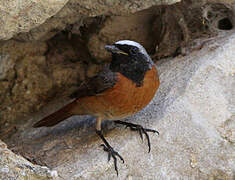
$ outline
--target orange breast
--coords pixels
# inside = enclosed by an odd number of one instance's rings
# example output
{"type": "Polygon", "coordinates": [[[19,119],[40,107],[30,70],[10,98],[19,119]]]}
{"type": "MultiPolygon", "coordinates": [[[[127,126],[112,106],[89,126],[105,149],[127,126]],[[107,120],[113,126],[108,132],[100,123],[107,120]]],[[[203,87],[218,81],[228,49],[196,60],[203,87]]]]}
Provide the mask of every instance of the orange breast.
{"type": "Polygon", "coordinates": [[[103,118],[104,119],[121,119],[133,114],[139,111],[147,105],[148,105],[154,96],[160,84],[156,68],[153,65],[152,69],[146,72],[144,80],[142,86],[138,87],[129,79],[119,73],[117,82],[113,88],[107,90],[100,94],[96,96],[86,97],[78,99],[77,103],[81,105],[78,108],[84,109],[82,111],[88,114],[103,118]]]}

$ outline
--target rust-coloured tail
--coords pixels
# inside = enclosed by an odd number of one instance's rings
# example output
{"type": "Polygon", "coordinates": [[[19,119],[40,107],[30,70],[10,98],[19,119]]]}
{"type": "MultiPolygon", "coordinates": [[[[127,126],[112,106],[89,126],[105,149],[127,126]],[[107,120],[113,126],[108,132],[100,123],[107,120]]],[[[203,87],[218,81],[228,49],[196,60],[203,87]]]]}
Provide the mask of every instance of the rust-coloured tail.
{"type": "Polygon", "coordinates": [[[48,127],[53,126],[66,119],[73,115],[74,115],[72,111],[72,110],[77,103],[75,102],[77,101],[74,101],[65,106],[60,109],[59,110],[44,118],[33,125],[34,128],[41,127],[43,126],[48,127]]]}

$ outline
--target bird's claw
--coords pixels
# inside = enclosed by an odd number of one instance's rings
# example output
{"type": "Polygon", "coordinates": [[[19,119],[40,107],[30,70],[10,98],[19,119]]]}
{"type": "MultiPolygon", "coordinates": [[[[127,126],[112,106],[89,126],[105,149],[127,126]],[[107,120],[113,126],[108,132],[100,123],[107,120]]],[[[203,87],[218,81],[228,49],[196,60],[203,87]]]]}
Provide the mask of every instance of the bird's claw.
{"type": "Polygon", "coordinates": [[[151,151],[151,145],[149,136],[147,132],[151,132],[156,133],[159,135],[159,132],[155,130],[144,128],[140,125],[138,125],[134,128],[131,128],[132,131],[138,131],[140,136],[143,142],[143,134],[146,136],[149,149],[148,153],[149,152],[151,151]]]}
{"type": "Polygon", "coordinates": [[[148,153],[149,152],[151,151],[151,145],[149,136],[147,132],[151,132],[156,133],[159,135],[159,132],[155,130],[146,128],[144,128],[140,125],[126,122],[120,121],[115,121],[115,123],[120,124],[126,125],[125,126],[130,128],[130,130],[134,131],[138,131],[140,136],[143,142],[143,133],[146,136],[149,149],[148,153]]]}
{"type": "Polygon", "coordinates": [[[108,152],[108,161],[110,161],[111,157],[114,159],[114,164],[115,170],[117,174],[118,177],[117,159],[116,157],[120,157],[119,158],[124,164],[124,160],[121,155],[110,146],[104,145],[106,144],[101,144],[101,147],[102,145],[104,151],[108,152]]]}

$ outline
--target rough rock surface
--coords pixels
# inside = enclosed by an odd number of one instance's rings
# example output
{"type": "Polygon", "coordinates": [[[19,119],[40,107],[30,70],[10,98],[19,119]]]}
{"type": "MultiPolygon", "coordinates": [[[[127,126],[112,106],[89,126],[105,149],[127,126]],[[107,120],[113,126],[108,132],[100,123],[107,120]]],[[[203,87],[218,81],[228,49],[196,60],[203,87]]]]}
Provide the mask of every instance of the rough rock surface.
{"type": "MultiPolygon", "coordinates": [[[[15,16],[19,11],[10,12],[4,17],[20,18],[9,22],[12,31],[1,39],[6,39],[14,36],[12,40],[0,41],[0,138],[6,142],[9,148],[34,163],[58,170],[59,179],[107,179],[116,178],[112,162],[107,163],[107,155],[100,147],[101,140],[94,133],[94,119],[87,117],[74,117],[52,128],[33,129],[32,124],[61,105],[59,97],[76,87],[87,77],[93,76],[102,66],[103,60],[111,56],[104,53],[103,45],[121,39],[131,39],[141,42],[151,54],[156,52],[152,57],[156,59],[175,55],[176,59],[164,59],[157,63],[161,80],[161,87],[152,103],[140,113],[128,119],[148,127],[155,128],[161,132],[159,137],[151,135],[152,145],[151,154],[147,153],[146,141],[142,145],[137,133],[119,128],[107,131],[113,128],[109,122],[104,123],[105,135],[110,143],[125,159],[125,164],[118,163],[120,179],[153,179],[157,176],[161,179],[173,178],[216,179],[231,179],[235,177],[234,138],[234,89],[234,47],[235,35],[231,33],[235,23],[235,0],[207,0],[196,1],[186,0],[171,6],[158,6],[132,14],[128,14],[145,8],[163,0],[147,1],[90,1],[70,0],[64,7],[57,3],[58,10],[40,5],[48,1],[29,1],[23,0],[14,2],[20,6],[20,16],[15,16]],[[23,2],[39,7],[34,15],[43,15],[36,17],[29,15],[35,8],[27,9],[23,2]],[[51,106],[47,106],[54,97],[56,101],[51,106]],[[28,20],[22,22],[26,25],[18,28],[22,20],[28,20]],[[215,34],[220,34],[215,39],[215,34]],[[147,4],[139,6],[143,2],[147,4]],[[47,9],[40,13],[43,8],[47,9]]],[[[52,178],[48,169],[35,166],[39,171],[31,170],[34,165],[30,164],[28,169],[13,163],[11,167],[6,167],[6,160],[14,160],[8,162],[29,162],[7,150],[5,145],[0,144],[0,180],[3,171],[3,179],[23,176],[30,176],[42,172],[44,179],[52,178]]],[[[8,0],[9,4],[0,3],[0,14],[5,7],[13,4],[8,0]]],[[[0,25],[9,23],[0,20],[0,25]]],[[[7,27],[1,25],[0,30],[7,27]]],[[[163,2],[177,2],[173,0],[163,2]]]]}
{"type": "Polygon", "coordinates": [[[14,35],[20,32],[27,32],[31,29],[43,23],[47,19],[55,14],[65,5],[68,0],[55,0],[51,1],[45,0],[36,1],[24,0],[10,0],[6,1],[0,1],[0,39],[1,39],[5,40],[10,38],[14,35]]]}
{"type": "MultiPolygon", "coordinates": [[[[195,51],[187,56],[179,56],[173,59],[163,60],[157,63],[157,67],[159,71],[161,84],[160,88],[151,104],[138,114],[127,119],[135,123],[141,124],[145,127],[157,129],[161,136],[151,135],[152,148],[151,153],[147,153],[147,148],[146,141],[142,143],[138,133],[129,131],[129,129],[121,128],[117,128],[108,132],[105,135],[110,143],[125,159],[125,165],[118,161],[119,173],[119,179],[153,179],[157,177],[161,179],[185,178],[194,179],[233,179],[235,168],[234,154],[235,150],[234,117],[234,71],[235,33],[229,35],[208,41],[200,51],[195,51]]],[[[38,163],[44,164],[57,170],[59,175],[66,179],[105,179],[116,178],[116,174],[113,167],[113,161],[107,162],[107,155],[99,145],[103,142],[94,134],[94,121],[86,117],[81,117],[77,116],[70,119],[53,128],[48,128],[32,129],[30,125],[26,127],[24,132],[19,135],[19,139],[23,139],[23,145],[16,150],[23,154],[30,159],[36,159],[38,163]]],[[[20,140],[16,141],[21,144],[20,140]]]]}
{"type": "MultiPolygon", "coordinates": [[[[121,39],[130,39],[139,42],[144,45],[144,46],[150,54],[154,54],[154,57],[159,59],[164,57],[175,56],[180,53],[188,53],[183,50],[184,46],[188,46],[191,41],[198,38],[207,37],[212,37],[225,30],[232,30],[232,23],[230,28],[227,24],[220,25],[222,26],[218,28],[218,23],[222,18],[232,22],[234,19],[232,11],[232,6],[216,3],[212,4],[205,1],[201,1],[193,2],[188,0],[184,0],[179,3],[176,3],[170,6],[163,5],[159,6],[155,6],[128,16],[115,16],[107,17],[98,31],[90,35],[88,39],[88,47],[90,54],[99,62],[101,62],[108,58],[109,53],[104,53],[103,46],[121,39]]],[[[194,45],[197,46],[201,45],[194,45]]]]}
{"type": "Polygon", "coordinates": [[[15,154],[7,148],[7,145],[0,140],[0,179],[4,180],[17,179],[26,179],[35,180],[39,179],[41,180],[54,179],[58,176],[56,171],[52,171],[47,168],[48,167],[42,166],[34,165],[22,157],[15,154]]]}
{"type": "Polygon", "coordinates": [[[171,4],[176,2],[180,0],[153,0],[139,1],[135,0],[127,1],[109,1],[105,0],[101,1],[87,0],[50,0],[52,1],[44,0],[37,1],[23,0],[12,0],[6,1],[2,0],[0,3],[0,39],[4,40],[9,39],[15,35],[22,32],[28,32],[32,29],[31,33],[20,38],[31,40],[41,40],[49,32],[50,35],[47,35],[47,37],[52,37],[55,33],[49,31],[56,29],[62,29],[68,24],[73,23],[79,20],[83,17],[94,16],[105,14],[115,14],[132,13],[152,6],[161,3],[166,3],[171,4]],[[42,24],[43,22],[44,24],[42,27],[34,29],[36,27],[42,24]],[[44,23],[49,17],[50,19],[48,22],[44,23]],[[56,12],[61,11],[58,13],[56,12]]]}
{"type": "Polygon", "coordinates": [[[74,55],[74,51],[70,44],[66,44],[61,38],[60,40],[61,44],[57,45],[53,40],[50,45],[44,42],[20,42],[12,40],[0,43],[0,118],[0,136],[10,135],[9,134],[15,131],[15,127],[28,119],[27,115],[36,111],[42,107],[49,98],[54,96],[58,93],[62,96],[61,91],[62,91],[72,84],[77,84],[78,80],[83,80],[84,76],[84,68],[79,57],[74,55]],[[71,58],[66,58],[69,53],[71,58]],[[51,46],[50,51],[47,49],[51,46]],[[45,55],[47,51],[48,55],[45,55]],[[56,47],[56,49],[51,47],[56,47]],[[72,60],[76,59],[76,61],[72,60]]]}

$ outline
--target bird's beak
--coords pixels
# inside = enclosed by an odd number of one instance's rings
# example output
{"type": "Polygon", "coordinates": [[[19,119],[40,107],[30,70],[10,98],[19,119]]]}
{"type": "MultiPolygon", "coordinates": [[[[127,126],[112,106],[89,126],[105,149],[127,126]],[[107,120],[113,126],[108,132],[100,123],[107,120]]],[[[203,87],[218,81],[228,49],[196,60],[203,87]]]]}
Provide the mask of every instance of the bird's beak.
{"type": "Polygon", "coordinates": [[[119,54],[127,55],[129,54],[121,50],[114,45],[106,45],[105,48],[108,52],[119,54]]]}

